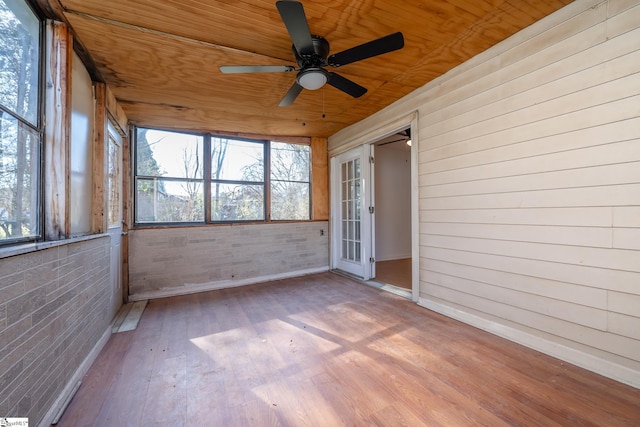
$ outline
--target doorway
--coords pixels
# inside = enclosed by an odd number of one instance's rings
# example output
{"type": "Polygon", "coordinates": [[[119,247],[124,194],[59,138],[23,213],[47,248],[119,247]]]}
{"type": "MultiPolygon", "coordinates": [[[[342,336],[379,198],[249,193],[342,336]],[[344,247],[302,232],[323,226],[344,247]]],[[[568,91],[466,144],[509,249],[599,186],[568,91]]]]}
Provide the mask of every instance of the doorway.
{"type": "Polygon", "coordinates": [[[408,291],[412,290],[412,246],[411,183],[411,135],[410,128],[406,128],[373,143],[375,147],[375,167],[373,171],[374,181],[375,217],[374,229],[375,241],[375,275],[371,278],[380,284],[397,286],[408,291]]]}
{"type": "Polygon", "coordinates": [[[331,268],[362,279],[369,284],[417,301],[418,291],[419,258],[418,253],[419,241],[417,165],[418,161],[417,138],[417,116],[413,115],[399,122],[399,126],[391,125],[364,144],[331,158],[331,181],[332,185],[331,206],[331,268]]]}

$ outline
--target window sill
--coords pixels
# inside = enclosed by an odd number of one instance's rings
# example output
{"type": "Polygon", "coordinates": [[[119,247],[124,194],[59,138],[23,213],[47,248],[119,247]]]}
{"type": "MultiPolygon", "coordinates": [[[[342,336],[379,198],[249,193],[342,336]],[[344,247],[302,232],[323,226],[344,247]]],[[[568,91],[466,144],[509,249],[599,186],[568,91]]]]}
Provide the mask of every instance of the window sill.
{"type": "Polygon", "coordinates": [[[15,246],[0,247],[0,259],[26,254],[56,247],[63,246],[79,242],[101,238],[107,236],[107,234],[93,234],[95,235],[80,236],[58,241],[46,241],[13,245],[15,246]]]}
{"type": "Polygon", "coordinates": [[[148,223],[134,224],[130,230],[160,229],[167,228],[178,228],[201,227],[222,227],[264,225],[286,224],[295,223],[304,223],[325,222],[329,219],[312,219],[310,220],[282,220],[260,221],[246,221],[224,222],[200,223],[148,223]]]}

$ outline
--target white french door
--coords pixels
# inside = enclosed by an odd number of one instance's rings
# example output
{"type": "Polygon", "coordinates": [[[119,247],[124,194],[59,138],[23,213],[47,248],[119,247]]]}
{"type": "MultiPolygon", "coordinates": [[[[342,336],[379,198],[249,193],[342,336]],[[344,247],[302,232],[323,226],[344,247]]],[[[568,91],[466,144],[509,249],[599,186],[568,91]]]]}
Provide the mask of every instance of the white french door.
{"type": "Polygon", "coordinates": [[[113,290],[116,297],[113,302],[115,311],[118,309],[123,301],[122,278],[122,253],[121,255],[122,226],[122,138],[110,122],[108,128],[108,168],[107,172],[108,178],[108,200],[107,205],[108,227],[108,232],[111,238],[111,258],[110,279],[113,290]]]}
{"type": "Polygon", "coordinates": [[[366,145],[339,155],[332,159],[332,180],[333,184],[332,205],[332,267],[363,278],[367,280],[371,277],[373,257],[372,248],[372,224],[371,181],[370,146],[366,145]]]}

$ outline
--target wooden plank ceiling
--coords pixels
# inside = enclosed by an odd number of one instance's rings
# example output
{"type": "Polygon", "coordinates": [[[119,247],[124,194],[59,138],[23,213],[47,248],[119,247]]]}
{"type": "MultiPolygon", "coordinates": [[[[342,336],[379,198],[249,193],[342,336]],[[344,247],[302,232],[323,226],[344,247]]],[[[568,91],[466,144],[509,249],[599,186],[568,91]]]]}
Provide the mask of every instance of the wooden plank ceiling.
{"type": "Polygon", "coordinates": [[[191,130],[206,130],[248,134],[327,137],[379,110],[465,61],[567,4],[571,0],[466,0],[401,2],[396,0],[302,0],[311,32],[325,37],[331,44],[331,54],[397,31],[403,31],[406,46],[401,50],[347,65],[333,70],[367,88],[368,92],[357,100],[328,85],[317,91],[304,91],[290,107],[278,107],[279,102],[295,80],[295,73],[223,74],[218,70],[221,65],[296,65],[291,49],[291,41],[273,0],[39,0],[72,26],[77,39],[88,52],[101,76],[111,89],[132,122],[139,125],[191,130]]]}

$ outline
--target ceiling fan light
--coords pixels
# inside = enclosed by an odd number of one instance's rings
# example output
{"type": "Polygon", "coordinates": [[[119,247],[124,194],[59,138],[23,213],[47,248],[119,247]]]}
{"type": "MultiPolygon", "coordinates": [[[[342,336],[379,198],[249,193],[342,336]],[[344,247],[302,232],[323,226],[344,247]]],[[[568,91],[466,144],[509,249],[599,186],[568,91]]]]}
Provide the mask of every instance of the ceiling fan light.
{"type": "Polygon", "coordinates": [[[311,90],[315,90],[319,89],[325,85],[327,81],[327,73],[323,69],[318,68],[314,69],[310,69],[301,71],[300,72],[297,77],[297,81],[299,85],[306,89],[311,90]]]}

